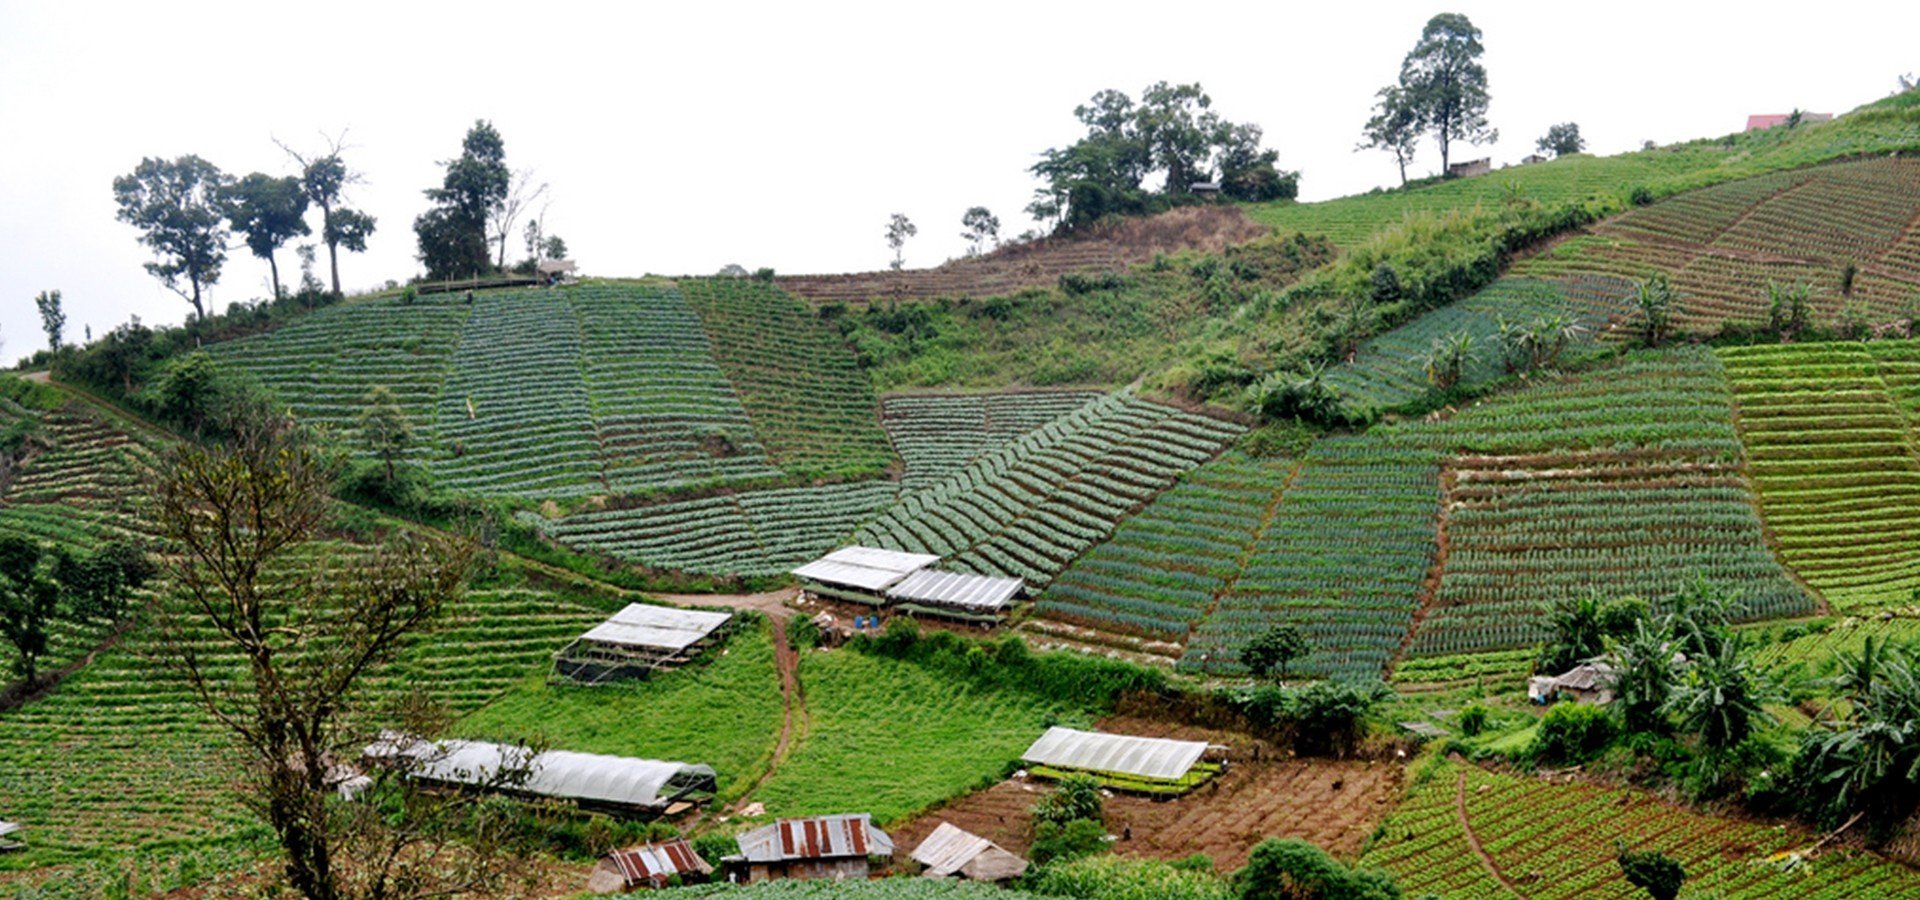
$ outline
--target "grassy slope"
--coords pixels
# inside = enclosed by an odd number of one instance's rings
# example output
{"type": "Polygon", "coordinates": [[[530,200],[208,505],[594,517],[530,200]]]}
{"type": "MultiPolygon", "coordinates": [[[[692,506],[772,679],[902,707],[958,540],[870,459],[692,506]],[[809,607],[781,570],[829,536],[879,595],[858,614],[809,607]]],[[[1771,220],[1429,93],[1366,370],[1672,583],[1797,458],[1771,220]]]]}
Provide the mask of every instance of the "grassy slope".
{"type": "Polygon", "coordinates": [[[800,671],[810,716],[807,734],[754,797],[775,817],[855,811],[869,812],[882,824],[899,821],[949,798],[996,780],[1049,725],[1064,719],[1088,721],[1097,711],[1070,698],[1048,699],[1018,690],[982,688],[940,675],[913,663],[841,649],[805,654],[800,671]]]}
{"type": "Polygon", "coordinates": [[[764,624],[738,633],[708,662],[640,681],[591,688],[549,684],[545,672],[527,676],[461,721],[457,728],[463,736],[500,740],[543,738],[555,747],[586,752],[710,764],[717,770],[721,796],[732,796],[758,775],[771,755],[782,719],[782,703],[769,635],[764,624]]]}
{"type": "Polygon", "coordinates": [[[1911,92],[1865,105],[1831,122],[1740,134],[1608,157],[1580,155],[1529,166],[1504,169],[1479,177],[1450,180],[1424,187],[1367,194],[1314,203],[1280,202],[1247,206],[1248,214],[1277,230],[1327,235],[1345,249],[1358,245],[1382,229],[1415,214],[1468,209],[1477,205],[1496,206],[1515,194],[1552,203],[1602,197],[1625,200],[1628,193],[1643,186],[1659,198],[1695,188],[1844,157],[1878,154],[1920,147],[1920,92],[1911,92]]]}

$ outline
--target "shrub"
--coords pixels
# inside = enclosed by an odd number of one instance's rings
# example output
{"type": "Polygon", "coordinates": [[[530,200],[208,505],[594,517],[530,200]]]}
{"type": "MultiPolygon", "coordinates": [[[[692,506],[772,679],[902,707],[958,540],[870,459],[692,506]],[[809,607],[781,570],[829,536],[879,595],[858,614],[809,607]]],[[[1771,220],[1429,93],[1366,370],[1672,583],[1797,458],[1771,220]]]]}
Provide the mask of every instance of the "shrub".
{"type": "Polygon", "coordinates": [[[1547,762],[1580,763],[1591,759],[1606,749],[1616,735],[1614,720],[1604,708],[1588,704],[1565,703],[1553,706],[1541,722],[1527,754],[1537,761],[1547,762]]]}
{"type": "Polygon", "coordinates": [[[804,616],[796,616],[788,620],[786,627],[786,636],[789,643],[797,649],[805,650],[817,647],[820,643],[822,636],[820,628],[811,618],[804,616]]]}
{"type": "Polygon", "coordinates": [[[1673,900],[1678,894],[1686,876],[1683,866],[1678,862],[1657,851],[1626,851],[1622,845],[1616,858],[1627,882],[1644,890],[1655,900],[1673,900]]]}
{"type": "Polygon", "coordinates": [[[1632,189],[1629,196],[1629,201],[1633,206],[1640,207],[1647,206],[1654,202],[1655,198],[1652,191],[1643,185],[1632,189]]]}
{"type": "Polygon", "coordinates": [[[1103,805],[1099,780],[1090,774],[1072,773],[1061,778],[1053,792],[1041,798],[1032,808],[1032,814],[1036,823],[1046,822],[1063,825],[1074,820],[1085,819],[1100,821],[1103,817],[1103,805]]]}
{"type": "Polygon", "coordinates": [[[1402,894],[1390,875],[1372,870],[1350,870],[1316,846],[1303,840],[1270,838],[1255,846],[1246,865],[1234,878],[1238,896],[1244,900],[1394,900],[1402,894]]]}
{"type": "Polygon", "coordinates": [[[1075,860],[1100,852],[1108,846],[1106,829],[1100,821],[1089,819],[1073,819],[1064,823],[1050,822],[1036,822],[1031,850],[1032,862],[1041,866],[1075,860]]]}
{"type": "Polygon", "coordinates": [[[1476,702],[1468,705],[1460,711],[1458,718],[1458,726],[1462,733],[1470,737],[1476,736],[1485,730],[1489,714],[1487,707],[1480,703],[1476,702]]]}

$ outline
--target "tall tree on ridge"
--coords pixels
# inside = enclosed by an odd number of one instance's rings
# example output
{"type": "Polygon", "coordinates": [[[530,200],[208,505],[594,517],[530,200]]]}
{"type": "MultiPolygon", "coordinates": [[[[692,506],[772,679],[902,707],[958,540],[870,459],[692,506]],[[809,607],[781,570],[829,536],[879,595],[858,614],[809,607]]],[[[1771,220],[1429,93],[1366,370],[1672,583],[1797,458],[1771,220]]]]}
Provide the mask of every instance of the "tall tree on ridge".
{"type": "Polygon", "coordinates": [[[1424,27],[1419,41],[1403,61],[1399,87],[1418,114],[1422,127],[1434,136],[1441,156],[1442,173],[1449,167],[1451,145],[1458,140],[1477,145],[1497,141],[1498,131],[1490,127],[1486,117],[1489,101],[1486,70],[1479,60],[1484,51],[1480,31],[1464,14],[1444,13],[1434,16],[1424,27]]]}
{"type": "Polygon", "coordinates": [[[331,290],[336,296],[341,293],[337,251],[343,246],[351,252],[365,252],[367,240],[375,230],[376,221],[373,216],[344,206],[344,191],[347,186],[360,180],[359,175],[348,168],[342,158],[345,148],[343,131],[341,136],[327,139],[326,153],[309,157],[276,140],[278,145],[301,166],[300,181],[309,201],[322,211],[322,239],[329,251],[331,290]]]}
{"type": "Polygon", "coordinates": [[[159,260],[144,264],[147,271],[192,305],[197,319],[205,319],[204,291],[219,280],[229,234],[225,226],[223,194],[231,179],[215,165],[193,154],[170,160],[145,157],[132,173],[116,178],[113,183],[118,219],[143,230],[141,241],[152,249],[159,260]]]}
{"type": "Polygon", "coordinates": [[[298,177],[277,178],[255,171],[225,190],[226,215],[234,230],[244,235],[246,245],[255,255],[269,262],[273,295],[276,300],[283,296],[275,252],[290,239],[311,233],[304,219],[309,200],[298,177]]]}
{"type": "Polygon", "coordinates": [[[1422,128],[1418,112],[1413,106],[1405,91],[1399,85],[1390,85],[1379,90],[1374,115],[1363,129],[1364,142],[1355,149],[1381,149],[1393,154],[1399,171],[1402,187],[1408,182],[1407,167],[1414,158],[1422,128]]]}
{"type": "Polygon", "coordinates": [[[504,161],[504,143],[498,131],[486,120],[478,120],[464,137],[461,156],[446,162],[442,186],[423,191],[435,206],[419,216],[414,223],[422,261],[430,278],[441,279],[484,274],[493,267],[489,235],[489,219],[505,203],[511,188],[511,173],[504,161]]]}

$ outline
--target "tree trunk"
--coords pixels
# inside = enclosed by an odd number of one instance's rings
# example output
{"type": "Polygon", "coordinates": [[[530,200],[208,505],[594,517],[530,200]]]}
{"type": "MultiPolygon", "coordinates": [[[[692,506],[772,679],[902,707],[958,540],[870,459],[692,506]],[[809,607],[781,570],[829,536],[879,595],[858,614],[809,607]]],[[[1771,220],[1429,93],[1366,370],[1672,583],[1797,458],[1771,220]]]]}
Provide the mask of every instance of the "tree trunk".
{"type": "Polygon", "coordinates": [[[277,262],[274,254],[270,252],[266,258],[269,263],[271,276],[273,297],[276,302],[283,297],[283,292],[277,270],[277,262]]]}
{"type": "Polygon", "coordinates": [[[336,296],[341,296],[341,291],[337,260],[337,241],[327,241],[331,274],[332,293],[336,296]]]}
{"type": "Polygon", "coordinates": [[[190,280],[192,287],[192,295],[189,299],[195,311],[195,320],[204,322],[206,316],[202,302],[200,281],[197,275],[190,275],[190,280]]]}

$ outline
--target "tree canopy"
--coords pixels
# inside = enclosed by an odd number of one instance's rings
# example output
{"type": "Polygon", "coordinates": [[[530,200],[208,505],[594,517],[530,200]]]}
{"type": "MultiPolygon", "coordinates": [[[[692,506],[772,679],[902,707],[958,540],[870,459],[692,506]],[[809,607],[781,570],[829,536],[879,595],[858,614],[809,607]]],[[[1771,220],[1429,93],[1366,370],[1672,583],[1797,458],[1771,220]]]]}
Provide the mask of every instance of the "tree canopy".
{"type": "Polygon", "coordinates": [[[282,144],[282,148],[301,165],[300,184],[308,200],[322,211],[322,239],[329,251],[332,292],[337,295],[341,292],[338,263],[338,250],[342,245],[352,252],[365,252],[367,238],[374,232],[376,221],[373,216],[344,206],[346,187],[358,180],[358,176],[348,168],[343,157],[343,136],[329,139],[327,153],[310,157],[282,144]]]}
{"type": "Polygon", "coordinates": [[[1552,154],[1557,157],[1582,152],[1587,144],[1581,134],[1577,123],[1567,122],[1551,126],[1545,135],[1536,141],[1536,148],[1539,152],[1552,154]]]}
{"type": "Polygon", "coordinates": [[[253,254],[269,262],[273,294],[276,299],[283,294],[277,268],[276,251],[290,239],[311,233],[304,217],[310,201],[298,177],[277,178],[255,171],[229,186],[224,193],[226,215],[234,230],[244,235],[246,245],[253,254]]]}
{"type": "Polygon", "coordinates": [[[512,175],[505,162],[504,143],[498,131],[488,121],[480,120],[465,134],[460,157],[444,162],[445,172],[441,187],[424,190],[434,206],[415,220],[420,260],[425,265],[429,279],[447,279],[485,274],[494,269],[488,231],[491,218],[507,199],[512,175]]]}
{"type": "Polygon", "coordinates": [[[225,223],[224,192],[231,179],[215,165],[193,154],[172,159],[144,158],[132,173],[116,178],[113,183],[118,219],[142,230],[141,242],[152,249],[158,260],[144,264],[147,271],[191,304],[197,318],[205,319],[204,291],[217,282],[226,258],[225,249],[229,235],[225,223]]]}
{"type": "Polygon", "coordinates": [[[1403,60],[1398,87],[1404,101],[1410,106],[1422,130],[1434,136],[1443,173],[1449,165],[1451,145],[1460,140],[1475,145],[1497,141],[1498,131],[1490,127],[1487,117],[1489,102],[1486,67],[1479,60],[1484,51],[1480,30],[1462,13],[1441,13],[1428,21],[1416,45],[1403,60]]]}
{"type": "Polygon", "coordinates": [[[1260,149],[1263,133],[1257,125],[1230,123],[1212,109],[1213,101],[1199,83],[1177,85],[1162,81],[1144,88],[1138,102],[1121,90],[1102,90],[1073,111],[1088,132],[1069,147],[1047,149],[1030,171],[1046,182],[1026,210],[1035,218],[1071,230],[1114,214],[1140,214],[1163,208],[1190,194],[1193,183],[1219,180],[1223,194],[1237,200],[1270,200],[1296,196],[1299,173],[1279,171],[1277,151],[1260,149]],[[1155,173],[1165,177],[1157,191],[1144,186],[1155,173]]]}

